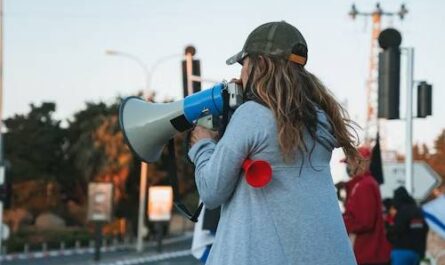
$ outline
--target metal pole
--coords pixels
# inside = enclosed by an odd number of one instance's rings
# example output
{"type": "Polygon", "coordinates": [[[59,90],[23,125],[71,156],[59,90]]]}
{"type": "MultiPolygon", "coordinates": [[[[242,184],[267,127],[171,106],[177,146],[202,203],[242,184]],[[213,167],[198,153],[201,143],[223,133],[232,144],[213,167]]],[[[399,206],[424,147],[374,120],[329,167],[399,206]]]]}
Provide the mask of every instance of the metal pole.
{"type": "MultiPolygon", "coordinates": [[[[0,166],[4,166],[3,149],[3,136],[2,132],[3,122],[3,0],[0,0],[0,166]]],[[[1,256],[2,243],[3,231],[3,202],[0,201],[0,258],[1,256]]],[[[4,180],[0,180],[1,181],[0,185],[4,184],[4,180]]]]}
{"type": "Polygon", "coordinates": [[[194,91],[193,90],[193,82],[192,78],[193,74],[193,56],[191,53],[187,53],[185,56],[186,64],[187,84],[187,95],[192,95],[194,91]]]}
{"type": "Polygon", "coordinates": [[[94,254],[94,261],[98,262],[99,260],[100,262],[101,254],[102,236],[102,225],[100,221],[95,221],[95,235],[94,254]]]}
{"type": "Polygon", "coordinates": [[[406,179],[405,186],[407,190],[411,195],[414,193],[413,180],[413,166],[412,143],[412,132],[413,128],[412,121],[413,123],[412,116],[413,92],[414,58],[414,48],[406,48],[407,54],[406,86],[407,87],[406,94],[406,143],[405,150],[406,154],[405,161],[405,165],[406,179]]]}
{"type": "Polygon", "coordinates": [[[149,73],[147,76],[147,84],[149,89],[153,88],[152,87],[151,84],[154,72],[160,65],[167,61],[176,58],[178,58],[183,55],[181,54],[172,54],[160,58],[152,64],[148,73],[149,73]]]}
{"type": "MultiPolygon", "coordinates": [[[[0,200],[0,257],[1,257],[3,252],[2,251],[3,232],[3,204],[0,200]]],[[[0,258],[0,260],[0,265],[2,262],[0,258]]]]}
{"type": "Polygon", "coordinates": [[[141,168],[140,191],[139,204],[138,225],[137,240],[136,249],[138,252],[142,252],[143,248],[143,239],[147,231],[147,230],[144,223],[146,198],[147,174],[148,165],[145,162],[141,162],[141,168]]]}
{"type": "Polygon", "coordinates": [[[2,133],[3,121],[3,0],[0,0],[0,163],[3,163],[3,137],[2,133]]]}
{"type": "Polygon", "coordinates": [[[150,82],[151,76],[151,72],[147,66],[142,60],[135,56],[129,53],[119,51],[111,50],[106,50],[106,54],[108,55],[125,57],[130,59],[137,63],[140,66],[144,73],[144,92],[143,90],[144,97],[150,95],[151,91],[148,90],[151,89],[150,82]]]}

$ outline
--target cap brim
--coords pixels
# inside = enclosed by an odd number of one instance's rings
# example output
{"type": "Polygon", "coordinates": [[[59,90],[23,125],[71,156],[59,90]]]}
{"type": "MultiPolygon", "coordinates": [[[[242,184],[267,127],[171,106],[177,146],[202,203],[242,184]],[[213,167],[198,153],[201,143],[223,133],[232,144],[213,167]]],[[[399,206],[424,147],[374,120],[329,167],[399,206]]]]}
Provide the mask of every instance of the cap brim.
{"type": "Polygon", "coordinates": [[[227,59],[226,62],[227,65],[231,65],[237,63],[241,63],[242,59],[246,56],[245,55],[244,51],[241,51],[239,52],[233,56],[227,59]]]}

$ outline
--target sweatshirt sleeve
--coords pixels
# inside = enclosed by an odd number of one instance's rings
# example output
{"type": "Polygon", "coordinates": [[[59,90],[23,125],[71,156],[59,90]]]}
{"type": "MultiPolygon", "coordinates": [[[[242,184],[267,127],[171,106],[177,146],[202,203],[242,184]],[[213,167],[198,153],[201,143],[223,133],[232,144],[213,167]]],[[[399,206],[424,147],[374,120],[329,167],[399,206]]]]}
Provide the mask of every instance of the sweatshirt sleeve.
{"type": "Polygon", "coordinates": [[[257,103],[247,102],[240,106],[232,116],[224,135],[218,143],[210,139],[203,139],[197,142],[190,150],[188,154],[195,165],[195,180],[199,194],[206,207],[210,209],[216,208],[225,202],[231,195],[235,189],[241,175],[242,165],[244,161],[264,137],[264,126],[261,126],[260,121],[256,119],[254,113],[258,111],[257,103]]]}
{"type": "Polygon", "coordinates": [[[372,230],[374,226],[378,212],[377,205],[375,205],[375,195],[371,186],[367,185],[364,183],[358,183],[351,193],[351,195],[345,207],[345,211],[343,215],[344,220],[347,231],[350,233],[358,234],[367,232],[372,230]]]}

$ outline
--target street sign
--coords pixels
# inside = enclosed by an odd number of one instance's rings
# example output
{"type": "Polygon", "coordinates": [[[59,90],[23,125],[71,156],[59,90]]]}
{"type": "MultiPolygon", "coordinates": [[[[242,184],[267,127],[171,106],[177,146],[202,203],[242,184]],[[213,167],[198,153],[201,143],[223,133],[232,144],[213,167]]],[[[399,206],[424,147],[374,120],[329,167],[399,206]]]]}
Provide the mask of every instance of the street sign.
{"type": "Polygon", "coordinates": [[[1,236],[1,240],[7,240],[9,238],[10,234],[9,226],[3,223],[4,224],[0,224],[2,225],[1,232],[2,233],[1,236]]]}
{"type": "Polygon", "coordinates": [[[111,220],[112,210],[112,195],[113,183],[89,183],[88,192],[88,220],[93,221],[104,221],[106,222],[111,220]]]}
{"type": "Polygon", "coordinates": [[[173,191],[171,186],[153,186],[149,188],[148,215],[150,221],[169,221],[171,218],[171,213],[173,205],[173,191]]]}
{"type": "Polygon", "coordinates": [[[0,185],[2,185],[5,181],[5,168],[4,166],[0,166],[0,185]]]}
{"type": "MultiPolygon", "coordinates": [[[[433,189],[439,185],[441,181],[441,178],[427,163],[418,161],[413,163],[413,196],[417,201],[422,201],[428,197],[433,189]]],[[[383,164],[384,176],[384,183],[380,186],[382,198],[392,198],[394,190],[401,186],[405,186],[406,177],[405,170],[405,164],[402,162],[389,162],[383,164]]]]}
{"type": "Polygon", "coordinates": [[[442,195],[431,201],[423,205],[422,207],[424,214],[426,220],[430,228],[434,231],[444,239],[445,239],[445,195],[442,195]]]}

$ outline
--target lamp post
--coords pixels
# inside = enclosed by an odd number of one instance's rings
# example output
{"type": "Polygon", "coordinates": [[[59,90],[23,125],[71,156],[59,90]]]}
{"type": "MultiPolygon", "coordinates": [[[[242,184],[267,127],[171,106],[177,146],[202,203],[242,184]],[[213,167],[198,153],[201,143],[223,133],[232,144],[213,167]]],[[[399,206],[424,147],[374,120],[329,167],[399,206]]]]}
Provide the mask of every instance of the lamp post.
{"type": "MultiPolygon", "coordinates": [[[[3,152],[3,137],[2,133],[3,113],[3,0],[0,0],[0,170],[1,172],[4,163],[3,152]]],[[[2,256],[3,224],[3,203],[4,202],[0,201],[0,257],[2,256]]],[[[4,176],[0,176],[0,181],[0,185],[2,185],[4,181],[4,176]]],[[[0,172],[0,175],[4,174],[0,172]]]]}
{"type": "Polygon", "coordinates": [[[405,169],[406,179],[405,186],[407,190],[410,194],[413,194],[413,165],[412,142],[412,137],[413,123],[412,119],[413,113],[412,114],[413,92],[413,88],[414,80],[413,82],[414,70],[414,48],[410,47],[405,49],[407,54],[406,83],[407,90],[406,95],[406,130],[405,151],[406,155],[405,160],[405,169]]]}
{"type": "Polygon", "coordinates": [[[178,54],[173,54],[164,56],[157,59],[151,66],[147,76],[147,81],[148,89],[151,89],[152,84],[152,80],[154,73],[158,66],[171,59],[178,58],[182,56],[182,54],[178,54]]]}
{"type": "Polygon", "coordinates": [[[106,50],[106,54],[108,55],[115,56],[125,57],[135,62],[140,66],[143,71],[144,75],[144,88],[143,92],[144,98],[149,95],[149,89],[151,88],[149,85],[150,76],[150,72],[146,64],[141,60],[137,57],[131,54],[124,52],[113,50],[106,50]]]}
{"type": "Polygon", "coordinates": [[[106,50],[106,54],[108,55],[125,57],[132,60],[138,64],[140,66],[144,73],[145,84],[144,89],[144,96],[149,96],[152,88],[152,78],[154,73],[158,66],[167,61],[171,59],[180,57],[183,54],[173,54],[161,57],[156,60],[149,68],[142,60],[135,56],[129,53],[113,50],[106,50]]]}
{"type": "MultiPolygon", "coordinates": [[[[147,176],[148,164],[144,162],[141,162],[139,201],[138,222],[137,239],[136,250],[140,253],[143,249],[143,237],[148,233],[147,229],[144,225],[144,217],[146,201],[147,180],[147,176]]],[[[181,54],[174,54],[162,57],[153,63],[150,69],[147,66],[143,61],[136,56],[129,53],[119,51],[111,50],[106,50],[106,54],[108,55],[125,57],[132,60],[138,64],[142,69],[144,73],[145,84],[144,86],[143,97],[146,99],[151,93],[151,82],[154,71],[159,65],[168,60],[177,57],[181,54]]]]}

